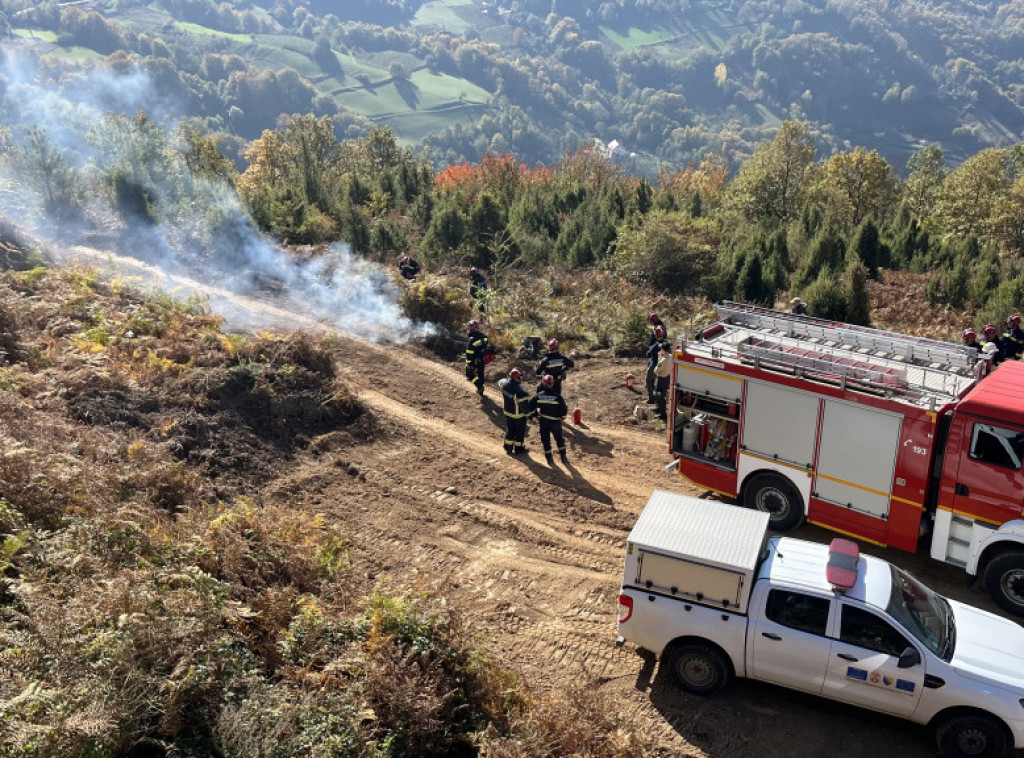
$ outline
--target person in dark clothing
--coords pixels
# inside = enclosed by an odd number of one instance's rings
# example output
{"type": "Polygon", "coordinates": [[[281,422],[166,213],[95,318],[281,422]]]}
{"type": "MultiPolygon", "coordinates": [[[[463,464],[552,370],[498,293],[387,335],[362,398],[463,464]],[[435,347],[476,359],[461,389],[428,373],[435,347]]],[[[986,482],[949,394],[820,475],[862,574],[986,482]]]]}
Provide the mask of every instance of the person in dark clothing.
{"type": "Polygon", "coordinates": [[[656,312],[650,311],[647,317],[647,322],[651,328],[651,332],[648,345],[652,345],[660,339],[656,336],[657,327],[661,327],[667,335],[667,328],[656,312]]]}
{"type": "Polygon", "coordinates": [[[574,361],[559,352],[559,344],[557,339],[551,339],[548,344],[548,353],[540,362],[536,370],[536,375],[542,377],[549,375],[553,378],[556,393],[561,394],[563,380],[568,371],[574,367],[574,361]]]}
{"type": "Polygon", "coordinates": [[[465,354],[467,379],[475,385],[478,395],[484,395],[484,371],[488,355],[493,355],[494,351],[486,335],[481,331],[479,322],[474,319],[467,323],[468,335],[468,340],[465,354]]]}
{"type": "Polygon", "coordinates": [[[1024,330],[1021,329],[1021,316],[1015,313],[1007,318],[1007,328],[1003,335],[1003,347],[1007,354],[1006,358],[1020,359],[1024,351],[1024,330]]]}
{"type": "Polygon", "coordinates": [[[528,450],[525,446],[525,438],[528,418],[532,414],[530,394],[521,386],[523,372],[516,366],[509,373],[508,377],[500,380],[499,384],[503,397],[503,409],[506,422],[506,433],[504,441],[505,452],[510,455],[526,454],[528,450]]]}
{"type": "Polygon", "coordinates": [[[997,365],[1006,359],[1006,349],[1002,340],[998,335],[998,331],[994,324],[988,323],[983,328],[983,337],[980,342],[982,352],[988,354],[992,355],[992,364],[997,365]]]}
{"type": "Polygon", "coordinates": [[[488,288],[488,284],[485,275],[475,266],[470,268],[470,279],[471,279],[469,291],[472,298],[478,302],[478,308],[480,312],[485,312],[485,307],[483,301],[488,288]]]}
{"type": "Polygon", "coordinates": [[[807,305],[798,297],[795,297],[791,299],[790,303],[792,307],[792,313],[798,315],[808,315],[807,305]]]}
{"type": "Polygon", "coordinates": [[[563,462],[567,462],[567,451],[561,424],[569,411],[562,396],[555,387],[556,381],[552,374],[544,374],[537,392],[531,402],[531,409],[539,418],[539,432],[546,460],[550,465],[554,464],[551,442],[553,436],[559,455],[563,462]]]}
{"type": "Polygon", "coordinates": [[[415,279],[421,269],[420,263],[411,257],[411,256],[407,255],[400,260],[399,266],[399,270],[402,276],[407,280],[415,279]]]}
{"type": "Polygon", "coordinates": [[[667,421],[667,400],[670,389],[673,361],[669,342],[661,342],[655,371],[656,377],[655,389],[656,411],[656,416],[663,421],[667,421]]]}
{"type": "Polygon", "coordinates": [[[655,392],[656,376],[656,368],[662,344],[669,344],[665,341],[666,331],[663,325],[657,325],[654,330],[655,339],[651,343],[646,353],[647,363],[647,367],[645,377],[645,387],[647,394],[647,404],[656,404],[655,392]]]}

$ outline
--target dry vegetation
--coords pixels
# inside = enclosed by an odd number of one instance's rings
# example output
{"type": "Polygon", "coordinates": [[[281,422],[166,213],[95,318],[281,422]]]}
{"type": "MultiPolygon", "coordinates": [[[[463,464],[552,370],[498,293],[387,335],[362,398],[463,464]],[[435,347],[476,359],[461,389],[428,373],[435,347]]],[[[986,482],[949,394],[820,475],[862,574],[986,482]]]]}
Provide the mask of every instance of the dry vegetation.
{"type": "MultiPolygon", "coordinates": [[[[223,756],[227,757],[475,755],[510,756],[635,756],[651,754],[652,744],[625,715],[585,688],[546,696],[530,695],[514,674],[495,665],[444,598],[415,594],[400,587],[375,587],[351,573],[347,536],[316,513],[262,503],[259,489],[294,454],[323,434],[344,428],[371,433],[360,406],[335,373],[328,339],[305,336],[244,338],[223,333],[201,303],[138,293],[127,282],[100,282],[93,271],[38,268],[0,273],[0,756],[223,756]]],[[[572,339],[587,329],[588,305],[576,317],[550,322],[572,339]]],[[[544,308],[536,292],[515,308],[544,308]]],[[[581,304],[604,297],[595,292],[579,296],[581,304]]]]}

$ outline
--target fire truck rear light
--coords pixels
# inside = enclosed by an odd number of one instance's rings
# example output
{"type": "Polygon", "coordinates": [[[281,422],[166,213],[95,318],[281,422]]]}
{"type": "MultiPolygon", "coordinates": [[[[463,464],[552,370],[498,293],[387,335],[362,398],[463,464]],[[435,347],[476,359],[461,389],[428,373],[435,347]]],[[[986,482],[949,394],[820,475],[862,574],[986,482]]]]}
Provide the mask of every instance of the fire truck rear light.
{"type": "Polygon", "coordinates": [[[618,623],[622,624],[628,621],[631,617],[633,610],[633,598],[623,593],[621,593],[618,598],[618,623]]]}

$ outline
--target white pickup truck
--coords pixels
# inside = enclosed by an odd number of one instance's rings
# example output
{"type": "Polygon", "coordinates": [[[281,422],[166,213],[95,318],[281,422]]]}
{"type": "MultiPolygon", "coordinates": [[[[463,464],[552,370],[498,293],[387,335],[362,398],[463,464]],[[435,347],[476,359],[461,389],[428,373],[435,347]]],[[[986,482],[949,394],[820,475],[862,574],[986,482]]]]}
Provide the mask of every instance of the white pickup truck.
{"type": "Polygon", "coordinates": [[[837,538],[830,546],[784,537],[767,537],[767,513],[656,490],[628,536],[618,612],[619,645],[627,641],[657,654],[682,689],[708,695],[722,688],[733,675],[757,679],[901,717],[934,727],[940,753],[947,758],[994,758],[1024,746],[1024,630],[1017,623],[936,594],[902,570],[878,558],[859,554],[855,543],[837,538]]]}

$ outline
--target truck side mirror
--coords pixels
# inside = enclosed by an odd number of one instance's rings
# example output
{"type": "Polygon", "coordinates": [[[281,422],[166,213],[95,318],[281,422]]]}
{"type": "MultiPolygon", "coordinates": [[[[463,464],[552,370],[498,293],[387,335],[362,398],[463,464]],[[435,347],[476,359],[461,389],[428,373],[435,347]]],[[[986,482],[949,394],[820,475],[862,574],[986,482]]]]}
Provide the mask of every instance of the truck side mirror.
{"type": "Polygon", "coordinates": [[[921,657],[919,651],[915,648],[909,645],[898,658],[898,668],[902,669],[909,668],[921,663],[921,657]]]}

